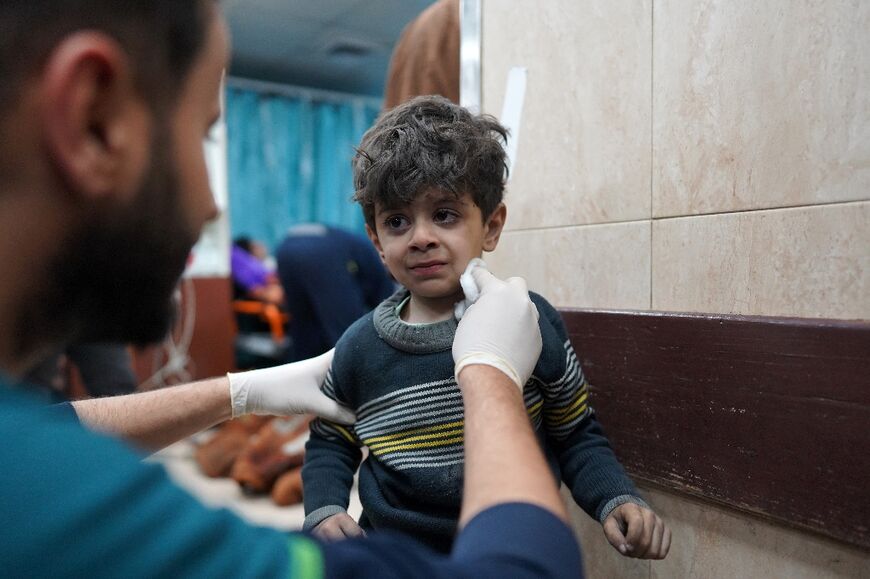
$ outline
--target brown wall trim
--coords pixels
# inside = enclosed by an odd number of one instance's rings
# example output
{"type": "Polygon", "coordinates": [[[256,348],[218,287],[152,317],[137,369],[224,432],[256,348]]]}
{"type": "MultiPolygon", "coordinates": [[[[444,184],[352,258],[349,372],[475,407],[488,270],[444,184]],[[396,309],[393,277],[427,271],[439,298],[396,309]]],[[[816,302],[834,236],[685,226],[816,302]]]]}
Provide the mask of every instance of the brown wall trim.
{"type": "Polygon", "coordinates": [[[561,310],[570,336],[592,388],[592,403],[620,459],[635,478],[814,532],[870,549],[870,322],[595,310],[561,310]]]}

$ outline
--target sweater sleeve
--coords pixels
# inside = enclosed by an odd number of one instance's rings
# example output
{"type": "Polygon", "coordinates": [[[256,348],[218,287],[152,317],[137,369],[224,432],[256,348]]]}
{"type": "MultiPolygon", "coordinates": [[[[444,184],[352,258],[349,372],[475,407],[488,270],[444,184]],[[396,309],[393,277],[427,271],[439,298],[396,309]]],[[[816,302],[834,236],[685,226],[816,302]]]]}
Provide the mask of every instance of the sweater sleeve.
{"type": "MultiPolygon", "coordinates": [[[[312,421],[302,470],[303,488],[303,498],[306,516],[302,530],[311,530],[329,516],[346,511],[354,475],[359,466],[361,459],[360,443],[352,426],[341,425],[319,418],[312,421]]],[[[333,363],[321,390],[329,397],[345,405],[350,406],[341,392],[339,381],[336,377],[344,376],[342,369],[343,358],[341,350],[337,349],[333,363]]]]}
{"type": "Polygon", "coordinates": [[[535,302],[539,310],[545,351],[532,378],[538,382],[544,401],[543,405],[544,425],[550,443],[557,454],[563,480],[570,489],[575,500],[586,513],[601,523],[618,505],[630,502],[647,507],[616,457],[589,403],[589,386],[568,336],[560,315],[549,303],[541,298],[535,302]]]}

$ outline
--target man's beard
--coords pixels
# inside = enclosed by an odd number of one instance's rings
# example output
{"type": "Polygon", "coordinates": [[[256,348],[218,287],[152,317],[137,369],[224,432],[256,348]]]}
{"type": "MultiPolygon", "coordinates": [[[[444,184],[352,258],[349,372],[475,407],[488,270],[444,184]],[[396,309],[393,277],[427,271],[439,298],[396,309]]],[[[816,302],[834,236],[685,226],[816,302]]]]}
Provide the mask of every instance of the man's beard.
{"type": "Polygon", "coordinates": [[[46,271],[42,290],[19,318],[18,333],[23,353],[50,343],[61,348],[71,343],[113,341],[143,345],[159,341],[169,332],[173,316],[172,293],[184,268],[188,254],[199,232],[191,232],[186,224],[170,150],[165,138],[155,140],[151,167],[145,182],[130,205],[106,207],[96,210],[84,225],[70,236],[46,271]]]}

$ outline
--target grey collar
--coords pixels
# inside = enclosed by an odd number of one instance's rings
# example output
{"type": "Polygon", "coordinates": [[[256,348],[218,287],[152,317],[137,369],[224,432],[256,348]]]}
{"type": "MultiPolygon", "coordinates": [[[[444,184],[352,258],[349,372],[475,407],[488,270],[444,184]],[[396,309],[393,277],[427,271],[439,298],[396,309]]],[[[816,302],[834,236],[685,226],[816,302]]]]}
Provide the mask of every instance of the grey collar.
{"type": "Polygon", "coordinates": [[[396,311],[397,306],[410,294],[406,288],[400,288],[397,292],[377,306],[373,313],[373,321],[377,335],[391,346],[402,351],[418,354],[432,353],[449,350],[452,346],[457,324],[456,318],[452,317],[446,320],[429,324],[409,324],[400,319],[396,311]]]}

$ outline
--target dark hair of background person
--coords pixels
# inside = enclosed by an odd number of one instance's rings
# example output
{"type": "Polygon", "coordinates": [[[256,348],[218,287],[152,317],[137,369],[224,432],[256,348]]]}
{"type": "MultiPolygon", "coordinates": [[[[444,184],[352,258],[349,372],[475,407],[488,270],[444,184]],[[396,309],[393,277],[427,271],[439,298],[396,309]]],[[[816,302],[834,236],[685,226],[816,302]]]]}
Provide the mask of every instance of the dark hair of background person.
{"type": "Polygon", "coordinates": [[[433,188],[458,196],[468,192],[486,220],[502,200],[508,168],[503,144],[507,137],[507,130],[491,115],[474,115],[443,97],[433,95],[417,97],[382,114],[371,129],[365,133],[353,159],[354,199],[362,206],[367,224],[374,230],[375,202],[390,208],[410,203],[426,189],[433,188]]]}
{"type": "Polygon", "coordinates": [[[252,253],[253,246],[252,239],[248,236],[238,236],[233,240],[233,244],[248,253],[252,253]]]}
{"type": "Polygon", "coordinates": [[[12,103],[26,78],[38,76],[58,42],[67,35],[82,30],[94,30],[110,35],[133,61],[134,81],[140,93],[155,112],[163,112],[174,100],[190,67],[204,42],[208,11],[213,8],[211,1],[199,0],[56,0],[1,0],[0,5],[0,96],[0,111],[5,111],[12,103]]]}

